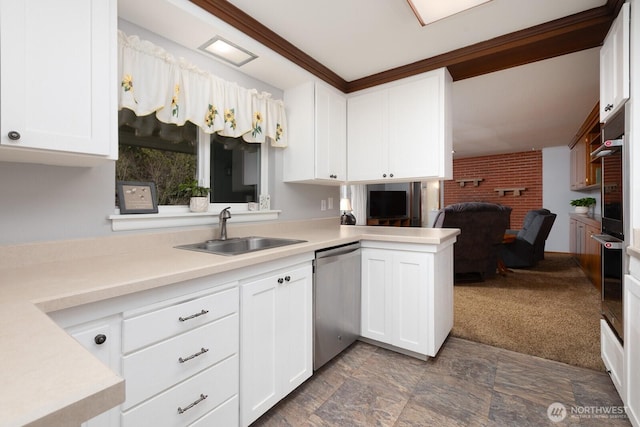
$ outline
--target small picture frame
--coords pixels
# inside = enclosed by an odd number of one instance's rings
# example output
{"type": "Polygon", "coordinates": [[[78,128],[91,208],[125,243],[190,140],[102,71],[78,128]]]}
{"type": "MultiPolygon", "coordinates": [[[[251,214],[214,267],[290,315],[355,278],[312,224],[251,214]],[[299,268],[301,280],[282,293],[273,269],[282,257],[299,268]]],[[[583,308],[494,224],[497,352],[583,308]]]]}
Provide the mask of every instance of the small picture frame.
{"type": "Polygon", "coordinates": [[[117,181],[117,193],[120,211],[121,214],[135,214],[158,213],[156,187],[154,182],[122,181],[117,181]]]}

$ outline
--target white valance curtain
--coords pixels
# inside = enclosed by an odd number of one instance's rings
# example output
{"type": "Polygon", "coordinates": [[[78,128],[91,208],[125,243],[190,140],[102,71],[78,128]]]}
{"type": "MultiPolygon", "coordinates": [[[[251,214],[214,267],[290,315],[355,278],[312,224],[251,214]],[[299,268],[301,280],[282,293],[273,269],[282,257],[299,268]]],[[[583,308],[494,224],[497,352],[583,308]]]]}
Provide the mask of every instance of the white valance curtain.
{"type": "Polygon", "coordinates": [[[268,138],[272,146],[287,147],[286,116],[283,101],[272,99],[269,93],[243,88],[234,83],[228,82],[199,69],[182,58],[177,60],[163,49],[150,42],[141,40],[136,36],[127,36],[119,30],[119,76],[120,80],[119,101],[119,110],[126,108],[134,111],[137,116],[144,116],[155,112],[159,122],[183,125],[188,120],[210,134],[215,133],[228,137],[241,137],[248,143],[264,143],[268,138]]]}

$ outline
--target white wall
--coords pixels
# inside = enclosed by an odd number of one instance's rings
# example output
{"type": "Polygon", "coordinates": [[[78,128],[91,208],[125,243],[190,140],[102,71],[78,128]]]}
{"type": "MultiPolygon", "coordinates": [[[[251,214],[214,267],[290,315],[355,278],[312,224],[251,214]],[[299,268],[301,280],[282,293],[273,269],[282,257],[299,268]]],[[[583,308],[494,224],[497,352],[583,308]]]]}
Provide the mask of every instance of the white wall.
{"type": "Polygon", "coordinates": [[[598,202],[594,209],[596,213],[600,212],[600,193],[598,189],[586,192],[570,191],[570,150],[568,146],[557,146],[559,147],[544,148],[542,152],[543,186],[543,201],[542,206],[557,214],[557,216],[545,246],[545,250],[551,252],[569,252],[569,213],[574,209],[569,204],[570,200],[586,197],[594,197],[598,202]]]}
{"type": "MultiPolygon", "coordinates": [[[[0,162],[0,245],[32,242],[105,236],[112,233],[107,216],[113,214],[115,205],[115,164],[110,164],[94,168],[71,168],[0,162]]],[[[282,162],[273,153],[270,157],[270,192],[272,199],[271,208],[283,210],[282,219],[297,219],[339,216],[337,207],[339,198],[338,187],[282,184],[281,179],[282,162]],[[336,209],[320,212],[320,200],[334,197],[336,209]]],[[[282,99],[282,91],[241,73],[234,69],[204,55],[192,51],[120,19],[119,26],[128,35],[135,34],[160,46],[177,58],[184,57],[201,68],[229,81],[234,81],[244,87],[253,88],[271,93],[275,99],[282,99]]]]}

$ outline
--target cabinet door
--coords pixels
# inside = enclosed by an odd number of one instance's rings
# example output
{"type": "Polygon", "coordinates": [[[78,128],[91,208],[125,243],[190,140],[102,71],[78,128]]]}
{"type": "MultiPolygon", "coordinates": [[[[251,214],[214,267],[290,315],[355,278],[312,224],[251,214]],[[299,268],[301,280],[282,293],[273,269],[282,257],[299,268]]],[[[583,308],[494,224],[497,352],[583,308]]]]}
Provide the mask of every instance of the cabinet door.
{"type": "MultiPolygon", "coordinates": [[[[120,325],[120,320],[119,316],[111,316],[111,317],[68,328],[65,330],[93,355],[103,363],[114,371],[120,373],[120,346],[121,342],[120,325]]],[[[83,423],[80,427],[114,427],[119,426],[120,412],[120,407],[115,407],[83,423]]]]}
{"type": "Polygon", "coordinates": [[[604,122],[619,110],[629,98],[630,82],[629,78],[630,68],[630,33],[629,20],[630,16],[629,3],[625,3],[621,9],[619,15],[613,23],[606,37],[600,52],[600,121],[604,122]]]}
{"type": "Polygon", "coordinates": [[[392,255],[392,306],[393,322],[392,345],[423,354],[428,353],[429,320],[432,316],[428,290],[432,287],[429,281],[426,254],[398,251],[392,255]]]}
{"type": "Polygon", "coordinates": [[[624,371],[624,351],[622,346],[605,320],[601,318],[600,322],[601,330],[601,356],[606,369],[610,376],[612,381],[623,401],[625,400],[623,385],[624,371]]]}
{"type": "Polygon", "coordinates": [[[282,152],[283,158],[283,181],[288,182],[297,182],[315,179],[315,124],[314,99],[315,83],[308,82],[301,85],[288,89],[284,93],[284,101],[287,108],[287,114],[289,137],[288,136],[289,146],[282,152]]]}
{"type": "Polygon", "coordinates": [[[346,113],[346,98],[332,89],[316,83],[315,102],[316,121],[315,126],[315,178],[322,180],[329,180],[346,181],[346,176],[346,113]]]}
{"type": "Polygon", "coordinates": [[[601,233],[601,229],[592,225],[587,225],[585,228],[586,233],[585,234],[586,243],[585,248],[588,259],[588,269],[587,274],[590,280],[598,290],[601,290],[601,244],[591,237],[601,233]]]}
{"type": "Polygon", "coordinates": [[[624,322],[624,359],[625,363],[624,372],[625,399],[626,411],[632,421],[634,421],[633,425],[637,425],[640,420],[640,281],[631,275],[625,275],[624,302],[624,311],[625,315],[624,322]]]}
{"type": "Polygon", "coordinates": [[[608,117],[610,112],[613,107],[613,83],[614,65],[613,44],[612,40],[608,36],[600,50],[599,56],[600,80],[600,102],[599,106],[600,112],[600,120],[603,124],[608,117]]]}
{"type": "Polygon", "coordinates": [[[281,396],[283,397],[292,391],[312,375],[313,369],[312,362],[313,358],[312,351],[312,278],[311,265],[278,275],[277,281],[279,285],[277,302],[278,330],[277,350],[279,365],[278,375],[281,382],[281,396]],[[285,279],[283,283],[279,283],[281,278],[285,279]]]}
{"type": "Polygon", "coordinates": [[[573,256],[575,259],[577,256],[577,222],[575,219],[570,219],[570,230],[569,228],[570,236],[570,252],[573,256]]]}
{"type": "Polygon", "coordinates": [[[571,149],[570,155],[571,159],[571,190],[583,189],[587,184],[586,173],[587,149],[585,143],[581,138],[571,149]]]}
{"type": "Polygon", "coordinates": [[[388,109],[389,137],[387,151],[389,162],[389,175],[399,179],[403,179],[423,177],[441,177],[441,165],[445,156],[442,131],[445,111],[441,101],[440,91],[443,90],[440,73],[432,73],[420,79],[389,88],[388,109]]]}
{"type": "Polygon", "coordinates": [[[348,180],[352,182],[361,181],[381,180],[388,177],[386,142],[387,138],[386,101],[387,103],[387,91],[374,91],[350,97],[347,102],[348,115],[347,142],[348,180]]]}
{"type": "MultiPolygon", "coordinates": [[[[116,118],[117,108],[116,101],[117,89],[115,80],[117,53],[116,47],[117,19],[115,0],[64,0],[52,2],[45,0],[0,0],[0,51],[2,58],[0,66],[1,94],[0,145],[87,154],[117,158],[116,118]],[[19,132],[20,139],[9,139],[9,132],[19,132]]],[[[16,150],[0,154],[0,159],[16,150]]]]}
{"type": "Polygon", "coordinates": [[[362,273],[361,336],[389,344],[393,342],[393,302],[392,295],[393,289],[392,282],[393,278],[392,271],[393,252],[379,249],[362,248],[362,273]]]}
{"type": "Polygon", "coordinates": [[[310,264],[303,267],[281,271],[242,285],[241,296],[241,407],[241,424],[246,427],[286,395],[312,375],[312,272],[310,264]]]}
{"type": "Polygon", "coordinates": [[[240,372],[241,384],[240,388],[241,404],[241,425],[247,426],[280,400],[279,394],[278,363],[278,326],[277,321],[279,317],[277,303],[278,285],[276,276],[269,277],[246,284],[241,286],[241,355],[240,372]]]}

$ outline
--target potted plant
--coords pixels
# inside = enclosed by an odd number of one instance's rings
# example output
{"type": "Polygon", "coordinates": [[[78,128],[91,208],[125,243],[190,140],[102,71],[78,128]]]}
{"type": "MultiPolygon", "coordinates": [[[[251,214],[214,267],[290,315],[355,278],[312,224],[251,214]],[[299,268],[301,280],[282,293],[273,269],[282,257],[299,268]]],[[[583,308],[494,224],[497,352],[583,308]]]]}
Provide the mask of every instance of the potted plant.
{"type": "Polygon", "coordinates": [[[209,200],[208,196],[210,191],[208,187],[199,186],[198,181],[194,179],[190,181],[179,185],[178,191],[181,196],[190,197],[190,202],[189,207],[192,212],[207,212],[209,207],[209,200]]]}
{"type": "Polygon", "coordinates": [[[583,198],[577,199],[570,201],[570,205],[575,207],[575,213],[584,214],[588,212],[590,207],[596,204],[596,199],[592,197],[587,197],[583,198]]]}

